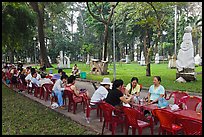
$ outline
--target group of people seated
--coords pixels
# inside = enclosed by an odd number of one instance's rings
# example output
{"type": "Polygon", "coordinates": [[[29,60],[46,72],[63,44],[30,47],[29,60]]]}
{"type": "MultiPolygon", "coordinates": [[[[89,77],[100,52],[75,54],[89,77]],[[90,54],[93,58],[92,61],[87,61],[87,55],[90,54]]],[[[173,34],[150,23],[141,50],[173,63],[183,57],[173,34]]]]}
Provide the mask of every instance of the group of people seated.
{"type": "Polygon", "coordinates": [[[68,76],[62,69],[58,69],[58,73],[53,75],[54,74],[47,74],[44,69],[41,69],[41,68],[38,70],[34,68],[30,67],[23,68],[23,66],[22,66],[19,68],[16,66],[12,64],[4,64],[2,71],[5,75],[7,73],[11,74],[11,81],[7,82],[7,84],[8,84],[12,83],[13,85],[17,84],[19,78],[25,86],[29,88],[31,88],[33,83],[34,84],[41,88],[43,84],[54,84],[53,87],[52,92],[52,96],[56,96],[58,100],[58,102],[57,102],[60,108],[65,109],[63,103],[63,91],[65,90],[69,90],[73,91],[75,96],[80,96],[81,93],[89,95],[87,91],[82,91],[78,90],[74,84],[75,84],[76,77],[74,75],[68,76]],[[46,77],[48,76],[49,78],[46,77]]]}
{"type": "MultiPolygon", "coordinates": [[[[63,100],[63,91],[66,90],[70,90],[74,92],[75,96],[80,96],[80,94],[85,92],[82,92],[76,88],[75,83],[76,78],[75,74],[79,71],[77,65],[75,64],[74,68],[72,72],[73,72],[73,75],[69,76],[61,69],[59,69],[57,74],[51,75],[53,74],[48,74],[52,77],[50,78],[46,78],[47,74],[42,70],[38,72],[35,68],[29,67],[25,69],[21,67],[19,68],[14,65],[9,65],[11,66],[5,65],[1,71],[5,73],[10,72],[12,75],[12,84],[18,83],[17,82],[17,78],[21,79],[24,84],[29,87],[32,87],[32,83],[33,83],[40,87],[44,84],[47,83],[54,84],[52,91],[53,91],[52,95],[57,97],[58,99],[58,104],[60,108],[64,109],[63,100]],[[52,82],[53,78],[55,81],[55,83],[52,82]]],[[[117,79],[112,83],[109,78],[103,78],[103,80],[100,84],[100,86],[94,93],[91,98],[90,105],[92,108],[97,107],[97,103],[101,101],[104,101],[116,107],[125,106],[130,106],[130,103],[134,98],[135,97],[139,98],[140,96],[141,87],[140,85],[137,77],[133,77],[130,82],[126,87],[124,87],[124,83],[122,79],[117,79]]],[[[154,76],[153,81],[153,85],[151,85],[149,89],[148,94],[145,98],[146,101],[150,104],[154,103],[158,103],[159,98],[164,96],[165,92],[165,91],[164,87],[160,84],[162,79],[158,76],[154,76]]],[[[88,94],[88,92],[86,90],[85,94],[89,95],[88,94]]]]}
{"type": "MultiPolygon", "coordinates": [[[[116,79],[112,84],[109,78],[104,78],[102,82],[101,81],[101,86],[96,90],[91,98],[91,104],[90,102],[91,107],[97,107],[97,102],[102,101],[102,100],[110,104],[115,107],[128,106],[130,106],[130,102],[132,101],[134,97],[138,97],[139,99],[141,88],[140,84],[138,83],[138,79],[137,77],[133,77],[130,82],[125,88],[123,80],[119,79],[116,79]],[[113,86],[112,87],[112,88],[109,87],[113,86]]],[[[154,76],[153,81],[153,85],[150,86],[147,96],[144,98],[144,102],[146,100],[149,104],[158,103],[158,100],[159,98],[164,96],[165,92],[165,91],[164,87],[160,84],[161,82],[161,78],[158,76],[154,76]]]]}

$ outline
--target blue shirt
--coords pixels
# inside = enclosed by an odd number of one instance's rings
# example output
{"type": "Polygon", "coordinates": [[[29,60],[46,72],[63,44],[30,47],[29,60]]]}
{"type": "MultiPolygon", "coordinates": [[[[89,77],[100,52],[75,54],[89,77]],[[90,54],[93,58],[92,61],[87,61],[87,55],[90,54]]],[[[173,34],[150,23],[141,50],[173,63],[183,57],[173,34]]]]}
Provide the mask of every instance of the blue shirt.
{"type": "Polygon", "coordinates": [[[154,101],[160,97],[160,95],[165,93],[165,90],[163,86],[161,84],[155,91],[154,86],[153,84],[152,86],[150,86],[149,90],[150,96],[150,100],[153,100],[154,101]]]}
{"type": "Polygon", "coordinates": [[[52,78],[52,79],[56,79],[57,80],[61,78],[60,74],[54,74],[52,78]]]}

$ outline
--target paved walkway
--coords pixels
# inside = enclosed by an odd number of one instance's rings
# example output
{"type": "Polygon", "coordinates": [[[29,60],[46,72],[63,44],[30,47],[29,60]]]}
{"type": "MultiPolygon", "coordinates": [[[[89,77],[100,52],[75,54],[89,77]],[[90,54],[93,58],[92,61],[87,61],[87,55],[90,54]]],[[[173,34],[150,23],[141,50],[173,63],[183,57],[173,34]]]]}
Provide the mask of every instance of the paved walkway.
{"type": "MultiPolygon", "coordinates": [[[[86,119],[85,118],[85,114],[82,109],[82,107],[79,103],[77,106],[76,114],[73,114],[73,112],[68,112],[67,108],[67,106],[65,110],[62,110],[58,108],[57,109],[53,109],[53,111],[55,111],[64,115],[70,118],[78,123],[87,127],[90,128],[90,131],[94,131],[98,133],[99,134],[101,134],[102,129],[102,125],[103,123],[99,121],[99,117],[97,117],[95,109],[94,111],[91,111],[90,118],[90,123],[87,123],[86,119]]],[[[91,82],[76,81],[76,84],[77,88],[84,88],[88,89],[89,93],[89,94],[91,97],[95,90],[91,82]]],[[[50,108],[50,100],[49,100],[45,102],[44,100],[34,97],[33,95],[27,94],[27,92],[24,92],[25,91],[18,93],[21,94],[37,102],[50,108]]],[[[150,129],[148,128],[143,130],[143,135],[150,135],[150,129]]],[[[125,133],[125,129],[122,133],[119,127],[119,131],[116,131],[116,135],[124,135],[125,133]]],[[[111,133],[112,132],[107,129],[105,129],[104,132],[105,135],[110,135],[111,133]]],[[[157,124],[154,128],[154,134],[158,134],[158,126],[157,124]]],[[[147,92],[144,90],[142,90],[141,93],[141,97],[142,97],[146,96],[147,92]]],[[[131,134],[131,130],[129,128],[129,134],[131,134]]],[[[17,92],[17,89],[13,89],[16,90],[17,92]]],[[[136,134],[138,134],[137,131],[136,134]]]]}
{"type": "MultiPolygon", "coordinates": [[[[94,111],[91,111],[90,118],[90,123],[87,123],[86,119],[85,118],[85,114],[82,109],[82,107],[79,103],[77,106],[76,114],[73,114],[73,112],[68,112],[67,107],[66,105],[66,110],[62,110],[57,108],[52,110],[55,111],[64,115],[71,118],[73,120],[80,124],[85,126],[91,129],[90,130],[90,131],[94,131],[98,133],[99,134],[101,134],[102,128],[102,122],[99,121],[99,117],[97,117],[95,109],[94,111]]],[[[76,87],[80,89],[81,88],[85,88],[89,91],[89,95],[92,96],[95,90],[91,82],[87,82],[83,80],[84,81],[80,81],[80,79],[77,79],[76,83],[76,87]]],[[[49,100],[45,102],[45,101],[35,97],[32,95],[28,94],[25,92],[23,92],[19,93],[37,102],[50,108],[50,104],[51,104],[49,100]]],[[[151,129],[147,128],[143,130],[143,135],[150,135],[150,130],[151,129]]],[[[145,89],[144,88],[141,92],[141,97],[145,97],[147,94],[147,90],[145,89]]],[[[154,125],[154,134],[158,135],[158,128],[159,124],[158,123],[155,127],[154,125]]],[[[123,134],[120,130],[121,128],[117,128],[119,129],[119,131],[116,131],[116,135],[123,135],[125,134],[125,130],[124,129],[123,134]]],[[[105,135],[109,135],[112,133],[107,129],[105,129],[104,133],[105,135]]],[[[131,130],[129,128],[129,134],[131,134],[131,130]]],[[[170,103],[173,103],[173,100],[170,100],[170,103]]],[[[136,134],[138,134],[138,131],[136,131],[136,134]]],[[[96,85],[97,86],[98,86],[97,82],[96,85]]],[[[169,95],[169,93],[166,94],[169,95]]]]}

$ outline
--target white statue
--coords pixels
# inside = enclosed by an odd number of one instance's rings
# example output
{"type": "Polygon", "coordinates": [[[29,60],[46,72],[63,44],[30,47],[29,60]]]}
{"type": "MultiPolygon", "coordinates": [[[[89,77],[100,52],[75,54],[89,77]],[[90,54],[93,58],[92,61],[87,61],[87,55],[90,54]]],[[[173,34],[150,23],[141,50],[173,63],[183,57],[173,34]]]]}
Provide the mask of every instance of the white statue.
{"type": "Polygon", "coordinates": [[[64,60],[64,68],[70,68],[70,61],[69,57],[65,56],[67,55],[65,53],[64,60]]]}
{"type": "Polygon", "coordinates": [[[126,56],[125,61],[126,59],[125,63],[129,63],[129,55],[124,55],[126,56]]]}
{"type": "Polygon", "coordinates": [[[168,55],[169,63],[168,64],[168,68],[173,69],[171,68],[176,68],[176,55],[175,54],[172,56],[168,55]]]}
{"type": "Polygon", "coordinates": [[[87,60],[86,64],[89,65],[90,63],[90,56],[91,55],[87,54],[87,60]]]}
{"type": "Polygon", "coordinates": [[[59,65],[58,64],[59,68],[63,68],[63,51],[60,51],[60,52],[59,65]]]}
{"type": "Polygon", "coordinates": [[[137,44],[135,44],[134,47],[134,61],[137,62],[137,44]]]}
{"type": "Polygon", "coordinates": [[[181,44],[181,49],[179,50],[176,62],[176,65],[178,72],[183,71],[183,69],[184,69],[188,68],[193,69],[195,68],[194,53],[193,45],[192,41],[192,37],[191,33],[192,29],[189,25],[188,27],[186,27],[184,31],[185,31],[183,38],[183,42],[181,44]]]}
{"type": "Polygon", "coordinates": [[[195,65],[201,65],[202,61],[201,57],[200,57],[198,53],[194,58],[195,60],[195,65]]]}
{"type": "Polygon", "coordinates": [[[156,53],[155,60],[155,64],[159,64],[159,55],[160,54],[156,53]]]}
{"type": "Polygon", "coordinates": [[[142,50],[141,54],[141,58],[140,63],[141,66],[145,65],[145,60],[144,55],[142,50]]]}
{"type": "Polygon", "coordinates": [[[31,58],[26,58],[27,63],[30,63],[31,62],[31,58]]]}

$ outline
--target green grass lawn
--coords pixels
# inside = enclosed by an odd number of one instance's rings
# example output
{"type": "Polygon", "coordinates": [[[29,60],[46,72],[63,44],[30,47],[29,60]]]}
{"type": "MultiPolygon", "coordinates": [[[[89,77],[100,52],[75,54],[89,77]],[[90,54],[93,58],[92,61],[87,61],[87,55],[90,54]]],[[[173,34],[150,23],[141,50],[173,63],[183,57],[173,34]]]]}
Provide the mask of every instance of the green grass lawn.
{"type": "Polygon", "coordinates": [[[5,135],[26,135],[24,134],[31,135],[51,135],[55,134],[60,135],[69,135],[71,134],[76,135],[80,135],[95,134],[95,132],[88,131],[85,127],[82,126],[68,118],[46,107],[41,105],[38,103],[33,101],[28,98],[21,95],[9,89],[3,84],[2,85],[2,134],[5,135]]]}
{"type": "MultiPolygon", "coordinates": [[[[141,66],[136,63],[126,64],[121,64],[117,63],[116,66],[116,77],[117,79],[121,79],[123,80],[125,84],[129,83],[132,77],[134,76],[138,77],[140,83],[145,87],[149,87],[153,82],[153,76],[157,75],[161,76],[162,81],[161,83],[164,87],[165,89],[170,90],[182,90],[192,92],[198,92],[202,93],[202,75],[197,75],[197,81],[185,83],[181,83],[175,82],[176,78],[176,69],[169,69],[167,68],[168,64],[151,64],[151,77],[147,77],[146,74],[146,66],[141,66]]],[[[108,69],[109,75],[102,75],[104,76],[90,74],[90,66],[85,64],[86,63],[81,63],[77,62],[77,64],[80,70],[87,73],[87,79],[93,80],[100,81],[105,77],[110,77],[108,78],[113,79],[113,64],[109,65],[109,71],[108,69]]],[[[196,72],[201,72],[202,70],[202,66],[198,66],[200,67],[196,67],[196,72]]],[[[71,69],[65,69],[64,71],[70,75],[71,71],[71,69]]],[[[53,69],[53,73],[57,73],[57,69],[56,69],[51,68],[53,69]]],[[[52,65],[56,68],[57,64],[52,65]]],[[[73,67],[74,63],[70,65],[73,67]]],[[[49,69],[46,70],[49,71],[49,69]]]]}

